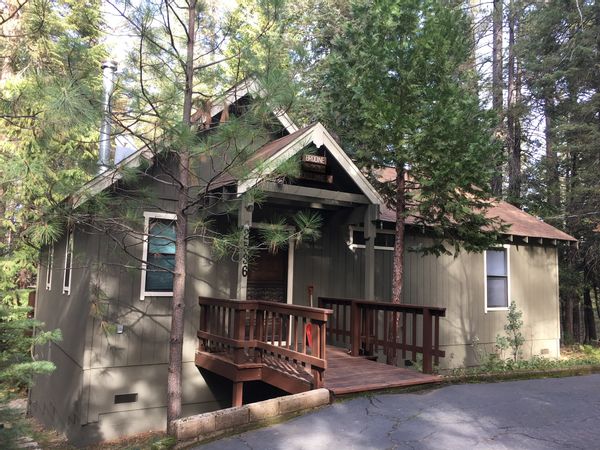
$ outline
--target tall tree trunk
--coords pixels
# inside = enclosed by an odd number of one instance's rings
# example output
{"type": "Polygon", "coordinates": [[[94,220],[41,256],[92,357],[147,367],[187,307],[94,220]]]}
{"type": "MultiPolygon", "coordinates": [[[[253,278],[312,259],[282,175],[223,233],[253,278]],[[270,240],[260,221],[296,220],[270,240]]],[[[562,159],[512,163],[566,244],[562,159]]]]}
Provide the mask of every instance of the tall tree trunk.
{"type": "Polygon", "coordinates": [[[510,202],[518,206],[521,198],[521,133],[520,118],[517,109],[520,99],[521,82],[520,78],[519,65],[515,53],[515,41],[518,30],[518,14],[516,10],[515,0],[511,0],[509,7],[509,19],[508,24],[509,30],[508,55],[508,97],[507,120],[507,136],[506,145],[509,153],[508,170],[509,179],[508,190],[508,197],[510,202]]]}
{"type": "MultiPolygon", "coordinates": [[[[184,330],[185,289],[186,274],[187,234],[188,223],[187,210],[189,193],[190,148],[183,148],[178,154],[179,158],[178,167],[178,178],[179,186],[177,200],[176,248],[173,286],[172,313],[169,346],[169,357],[167,387],[168,391],[167,406],[167,430],[168,434],[174,435],[174,421],[181,416],[182,392],[182,357],[184,330]]],[[[191,119],[194,70],[194,51],[196,24],[196,0],[190,0],[188,4],[188,14],[187,43],[184,100],[182,121],[184,125],[191,128],[192,124],[191,119]]]]}
{"type": "Polygon", "coordinates": [[[596,332],[595,321],[591,297],[591,291],[589,286],[585,286],[583,293],[584,316],[585,330],[585,341],[589,342],[597,340],[597,336],[596,332]]]}
{"type": "Polygon", "coordinates": [[[565,328],[565,333],[572,342],[576,340],[575,336],[574,323],[574,304],[572,295],[569,294],[567,300],[565,307],[566,311],[565,318],[566,327],[565,328]]]}
{"type": "Polygon", "coordinates": [[[392,297],[392,303],[402,303],[403,291],[404,256],[405,238],[405,223],[406,201],[406,184],[404,164],[398,164],[396,168],[396,199],[395,203],[396,213],[395,239],[393,259],[392,297]]]}
{"type": "Polygon", "coordinates": [[[600,300],[598,291],[598,287],[595,285],[593,286],[596,309],[596,312],[598,316],[599,320],[600,318],[600,300]]]}
{"type": "Polygon", "coordinates": [[[550,95],[546,95],[544,99],[545,142],[546,174],[547,201],[554,211],[558,212],[560,207],[559,171],[557,157],[554,142],[553,117],[554,112],[553,101],[550,95]]]}
{"type": "MultiPolygon", "coordinates": [[[[492,106],[502,123],[503,117],[503,62],[502,58],[503,6],[503,0],[493,0],[493,37],[492,60],[492,106]]],[[[502,184],[503,178],[501,162],[497,168],[492,180],[491,188],[492,194],[498,197],[502,196],[502,184]]],[[[500,131],[504,128],[500,123],[500,131]]]]}
{"type": "Polygon", "coordinates": [[[574,338],[575,342],[580,343],[582,342],[581,317],[580,298],[573,298],[573,311],[572,315],[573,319],[573,328],[574,338]]]}

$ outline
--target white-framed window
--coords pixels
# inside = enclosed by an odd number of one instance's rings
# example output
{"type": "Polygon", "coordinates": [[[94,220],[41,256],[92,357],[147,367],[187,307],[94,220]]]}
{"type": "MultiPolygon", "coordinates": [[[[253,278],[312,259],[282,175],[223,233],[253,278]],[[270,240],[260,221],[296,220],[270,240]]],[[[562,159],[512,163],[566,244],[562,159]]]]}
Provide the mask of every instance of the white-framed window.
{"type": "Polygon", "coordinates": [[[52,278],[53,267],[54,259],[54,244],[52,244],[48,249],[47,267],[46,274],[46,290],[51,290],[52,278]]]}
{"type": "MultiPolygon", "coordinates": [[[[392,251],[394,250],[395,234],[395,230],[381,229],[376,231],[375,243],[374,250],[383,250],[392,251]]],[[[364,228],[362,227],[349,226],[348,247],[352,250],[357,249],[364,249],[365,245],[364,228]]]]}
{"type": "Polygon", "coordinates": [[[509,245],[489,249],[484,252],[484,285],[485,307],[485,312],[492,311],[504,311],[509,308],[510,296],[510,270],[509,245]]]}
{"type": "Polygon", "coordinates": [[[173,290],[173,271],[175,263],[175,235],[176,215],[170,213],[144,212],[145,219],[143,245],[143,261],[141,269],[141,280],[140,301],[149,296],[172,296],[173,290]]]}
{"type": "Polygon", "coordinates": [[[63,286],[62,293],[68,295],[70,294],[72,278],[73,253],[74,235],[74,229],[70,228],[67,232],[65,250],[64,265],[63,286]]]}

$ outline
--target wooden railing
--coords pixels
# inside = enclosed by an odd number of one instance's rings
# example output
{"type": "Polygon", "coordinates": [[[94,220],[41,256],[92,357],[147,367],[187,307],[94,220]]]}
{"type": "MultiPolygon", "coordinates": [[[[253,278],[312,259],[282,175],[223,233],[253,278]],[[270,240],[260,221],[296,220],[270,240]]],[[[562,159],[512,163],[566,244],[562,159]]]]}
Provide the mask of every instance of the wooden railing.
{"type": "Polygon", "coordinates": [[[433,364],[439,364],[439,358],[445,356],[445,352],[439,349],[439,318],[445,316],[445,308],[441,308],[350,299],[319,297],[319,307],[333,309],[333,315],[329,322],[328,339],[333,345],[349,345],[352,356],[375,356],[381,352],[386,358],[386,364],[396,364],[396,358],[400,352],[403,361],[410,352],[410,359],[415,362],[419,352],[423,357],[423,373],[433,373],[433,364]]]}
{"type": "Polygon", "coordinates": [[[323,372],[326,368],[326,327],[330,310],[264,301],[251,301],[229,300],[200,297],[200,326],[197,334],[199,339],[199,351],[213,353],[232,361],[237,366],[242,367],[249,364],[263,364],[289,371],[291,375],[304,371],[311,374],[314,389],[323,386],[323,372]],[[312,345],[308,345],[309,340],[308,333],[312,336],[312,345]]]}

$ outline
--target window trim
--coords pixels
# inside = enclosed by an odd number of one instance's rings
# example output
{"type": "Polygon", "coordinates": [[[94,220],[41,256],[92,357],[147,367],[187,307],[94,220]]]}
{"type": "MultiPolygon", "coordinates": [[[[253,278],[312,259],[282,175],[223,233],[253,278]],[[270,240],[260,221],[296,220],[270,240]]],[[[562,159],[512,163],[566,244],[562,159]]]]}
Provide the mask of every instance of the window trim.
{"type": "Polygon", "coordinates": [[[150,212],[144,212],[144,229],[142,251],[141,279],[140,294],[140,300],[143,301],[147,297],[172,297],[174,292],[156,291],[145,291],[146,283],[146,278],[147,266],[146,262],[148,257],[148,237],[150,220],[155,219],[177,221],[177,215],[172,213],[150,212]]]}
{"type": "Polygon", "coordinates": [[[52,277],[54,258],[54,244],[51,244],[48,249],[48,254],[46,272],[46,290],[51,290],[52,286],[52,277]]]}
{"type": "Polygon", "coordinates": [[[487,269],[487,250],[484,250],[483,255],[483,263],[484,271],[483,269],[484,281],[484,305],[485,313],[497,311],[508,311],[512,302],[510,292],[511,294],[511,285],[510,262],[510,244],[503,244],[503,245],[495,247],[490,248],[489,250],[500,250],[504,248],[506,256],[506,262],[507,296],[507,307],[488,307],[487,298],[487,282],[488,278],[487,269]]]}
{"type": "Polygon", "coordinates": [[[64,262],[64,268],[62,290],[62,294],[70,295],[72,282],[73,255],[74,251],[74,227],[67,229],[65,249],[64,262]],[[67,283],[67,272],[68,274],[68,286],[67,283]],[[70,255],[70,262],[69,259],[69,253],[70,255]],[[70,246],[70,252],[68,251],[70,246]]]}

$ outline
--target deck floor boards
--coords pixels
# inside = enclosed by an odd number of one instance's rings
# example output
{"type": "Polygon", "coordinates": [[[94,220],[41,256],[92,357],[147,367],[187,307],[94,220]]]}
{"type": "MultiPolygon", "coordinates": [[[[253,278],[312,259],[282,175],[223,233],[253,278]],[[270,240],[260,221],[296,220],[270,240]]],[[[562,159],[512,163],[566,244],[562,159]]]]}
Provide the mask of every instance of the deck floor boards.
{"type": "Polygon", "coordinates": [[[324,387],[331,391],[334,395],[342,395],[377,390],[425,384],[437,383],[441,381],[441,376],[425,374],[412,370],[388,365],[360,357],[351,357],[344,348],[327,346],[327,368],[324,373],[324,387]]]}

